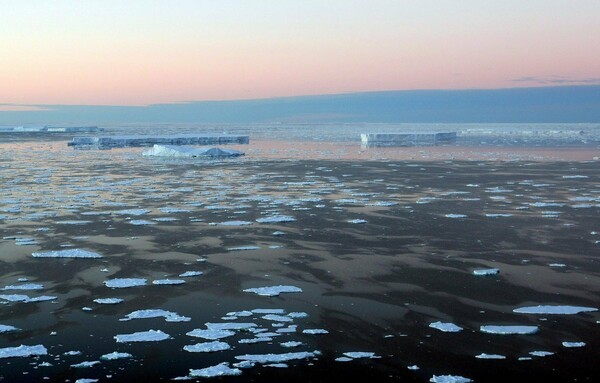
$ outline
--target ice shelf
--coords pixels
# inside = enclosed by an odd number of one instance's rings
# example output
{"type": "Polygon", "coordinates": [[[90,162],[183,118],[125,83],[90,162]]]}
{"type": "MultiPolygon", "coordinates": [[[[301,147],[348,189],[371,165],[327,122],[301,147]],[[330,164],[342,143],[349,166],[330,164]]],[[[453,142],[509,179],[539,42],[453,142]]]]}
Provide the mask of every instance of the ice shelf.
{"type": "Polygon", "coordinates": [[[230,135],[226,134],[220,135],[205,135],[187,134],[185,135],[151,136],[108,136],[86,137],[74,137],[68,146],[72,146],[77,149],[107,149],[129,147],[148,147],[156,144],[163,145],[211,145],[234,144],[249,144],[249,136],[245,135],[230,135]]]}
{"type": "Polygon", "coordinates": [[[244,153],[240,151],[229,149],[224,149],[217,147],[202,147],[198,148],[194,147],[188,147],[168,145],[155,145],[151,148],[143,152],[142,155],[147,156],[170,157],[208,157],[212,158],[217,157],[219,158],[224,157],[236,157],[244,155],[244,153]]]}
{"type": "Polygon", "coordinates": [[[363,146],[367,147],[390,146],[425,146],[445,144],[455,142],[457,137],[457,132],[404,132],[402,133],[365,133],[361,134],[361,141],[363,146]]]}

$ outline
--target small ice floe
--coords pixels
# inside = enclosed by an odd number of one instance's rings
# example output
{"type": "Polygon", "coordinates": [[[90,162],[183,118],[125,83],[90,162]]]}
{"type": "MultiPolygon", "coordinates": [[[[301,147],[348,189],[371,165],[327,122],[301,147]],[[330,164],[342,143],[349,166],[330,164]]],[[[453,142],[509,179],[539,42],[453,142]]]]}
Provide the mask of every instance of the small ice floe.
{"type": "Polygon", "coordinates": [[[434,322],[429,324],[429,327],[439,330],[443,332],[459,332],[463,330],[463,328],[456,325],[452,323],[445,323],[438,321],[439,322],[434,322]]]}
{"type": "Polygon", "coordinates": [[[71,225],[85,225],[90,223],[93,221],[85,220],[66,220],[64,221],[59,221],[55,222],[58,224],[71,225]]]}
{"type": "Polygon", "coordinates": [[[410,370],[415,371],[420,369],[421,368],[417,365],[413,365],[406,367],[410,370]]]}
{"type": "Polygon", "coordinates": [[[274,363],[270,364],[266,364],[265,367],[280,368],[287,368],[289,367],[288,364],[282,363],[274,363]]]}
{"type": "Polygon", "coordinates": [[[16,238],[15,240],[15,244],[19,246],[36,245],[39,243],[34,239],[32,238],[16,238]]]}
{"type": "Polygon", "coordinates": [[[326,330],[324,329],[306,329],[302,331],[302,333],[306,334],[315,335],[326,334],[330,333],[326,330]]]}
{"type": "Polygon", "coordinates": [[[549,356],[554,354],[554,352],[544,351],[532,351],[534,352],[529,352],[530,355],[538,357],[544,357],[549,356]]]}
{"type": "Polygon", "coordinates": [[[177,279],[163,279],[159,280],[154,280],[152,283],[152,284],[157,285],[180,285],[186,283],[186,281],[185,280],[177,279]]]}
{"type": "Polygon", "coordinates": [[[68,351],[63,354],[63,355],[68,356],[75,356],[83,354],[80,352],[82,351],[70,350],[72,351],[68,351]]]}
{"type": "Polygon", "coordinates": [[[102,258],[102,255],[97,253],[81,249],[67,249],[65,250],[61,250],[41,252],[35,252],[31,254],[35,258],[102,258]]]}
{"type": "Polygon", "coordinates": [[[242,291],[247,292],[254,293],[261,296],[277,296],[281,293],[298,293],[303,292],[301,288],[294,286],[277,285],[279,286],[271,286],[255,288],[249,288],[242,291]]]}
{"type": "Polygon", "coordinates": [[[150,212],[150,210],[144,209],[126,209],[122,210],[115,211],[112,213],[119,215],[124,215],[137,216],[144,215],[150,212]]]}
{"type": "Polygon", "coordinates": [[[268,314],[261,317],[263,318],[263,319],[271,321],[280,322],[291,322],[294,320],[288,316],[285,316],[273,314],[268,314]]]}
{"type": "Polygon", "coordinates": [[[151,221],[145,220],[131,220],[127,223],[134,225],[141,225],[139,226],[148,225],[153,225],[157,223],[151,221]]]}
{"type": "Polygon", "coordinates": [[[279,344],[283,347],[290,348],[298,347],[304,344],[303,342],[295,341],[286,341],[288,342],[283,342],[279,344]]]}
{"type": "Polygon", "coordinates": [[[17,347],[0,348],[0,359],[4,358],[19,357],[26,357],[47,355],[47,349],[42,345],[37,345],[31,346],[21,345],[17,347]]]}
{"type": "Polygon", "coordinates": [[[75,383],[94,383],[98,382],[98,379],[86,378],[80,378],[75,381],[75,383]]]}
{"type": "Polygon", "coordinates": [[[257,219],[256,221],[260,223],[275,223],[292,222],[297,220],[294,217],[285,215],[277,215],[275,216],[265,217],[257,219]]]}
{"type": "Polygon", "coordinates": [[[523,335],[534,334],[538,332],[539,330],[538,326],[512,325],[484,325],[480,327],[480,331],[484,333],[492,334],[507,335],[523,335]]]}
{"type": "Polygon", "coordinates": [[[119,320],[122,321],[127,321],[135,319],[144,319],[153,318],[164,317],[166,322],[187,322],[191,320],[191,318],[183,316],[178,315],[177,313],[160,309],[146,309],[144,310],[138,310],[127,314],[125,318],[119,320]]]}
{"type": "Polygon", "coordinates": [[[272,363],[280,363],[295,360],[299,360],[311,358],[320,355],[320,351],[314,351],[310,352],[306,351],[304,352],[287,353],[277,354],[250,354],[235,356],[236,360],[249,361],[263,364],[272,363]]]}
{"type": "Polygon", "coordinates": [[[117,343],[144,342],[148,342],[161,341],[166,340],[171,338],[170,335],[165,333],[160,330],[149,330],[147,331],[137,332],[129,334],[119,334],[113,337],[117,343]]]}
{"type": "Polygon", "coordinates": [[[517,308],[512,311],[516,313],[529,314],[537,314],[560,315],[572,315],[584,312],[594,312],[599,310],[597,308],[589,307],[576,306],[560,305],[541,305],[537,306],[532,306],[517,308]]]}
{"type": "Polygon", "coordinates": [[[583,347],[587,344],[584,342],[572,342],[564,341],[566,342],[562,342],[562,346],[568,348],[576,348],[583,347]]]}
{"type": "Polygon", "coordinates": [[[472,275],[481,276],[495,275],[500,273],[500,270],[497,268],[491,268],[489,269],[482,269],[474,270],[472,275]]]}
{"type": "Polygon", "coordinates": [[[430,378],[429,382],[436,383],[467,383],[472,382],[472,380],[468,378],[460,376],[450,375],[442,375],[438,376],[434,375],[432,376],[434,377],[430,378]]]}
{"type": "Polygon", "coordinates": [[[191,377],[195,377],[210,378],[224,376],[237,376],[242,374],[241,370],[237,368],[230,368],[228,362],[224,362],[217,365],[201,369],[190,369],[189,376],[191,377]]]}
{"type": "Polygon", "coordinates": [[[465,218],[468,216],[464,214],[460,214],[448,213],[450,214],[445,214],[445,217],[450,218],[458,219],[461,218],[465,218]]]}
{"type": "Polygon", "coordinates": [[[199,343],[192,345],[187,345],[183,347],[184,351],[198,353],[205,352],[203,353],[210,352],[215,352],[227,350],[231,349],[231,346],[227,343],[219,341],[215,341],[211,342],[207,342],[199,343]]]}
{"type": "Polygon", "coordinates": [[[100,357],[100,360],[105,361],[110,361],[114,360],[131,358],[133,357],[130,353],[116,352],[116,351],[111,353],[105,354],[100,357]]]}
{"type": "Polygon", "coordinates": [[[159,210],[163,212],[168,214],[175,213],[190,213],[191,211],[191,210],[183,208],[177,208],[167,207],[159,208],[159,210]]]}
{"type": "Polygon", "coordinates": [[[155,218],[152,220],[159,222],[171,222],[178,221],[178,219],[177,218],[169,217],[157,217],[159,218],[155,218]]]}
{"type": "Polygon", "coordinates": [[[254,323],[245,323],[241,322],[237,323],[231,322],[217,323],[213,323],[209,322],[205,324],[208,330],[247,330],[252,329],[258,326],[254,323]]]}
{"type": "Polygon", "coordinates": [[[564,179],[583,179],[588,178],[588,176],[582,175],[566,175],[561,177],[564,179]]]}
{"type": "Polygon", "coordinates": [[[0,334],[19,330],[19,329],[13,326],[8,325],[4,325],[0,324],[0,334]]]}
{"type": "Polygon", "coordinates": [[[228,221],[216,223],[214,224],[221,226],[244,226],[251,225],[254,223],[250,221],[244,221],[238,220],[240,221],[228,221]]]}
{"type": "Polygon", "coordinates": [[[72,368],[89,368],[101,363],[100,361],[85,361],[80,363],[71,365],[72,368]]]}
{"type": "Polygon", "coordinates": [[[485,216],[491,218],[509,217],[513,216],[513,214],[507,213],[496,213],[492,214],[490,213],[486,213],[485,216]]]}
{"type": "Polygon", "coordinates": [[[117,298],[99,298],[92,300],[96,303],[101,304],[107,304],[109,305],[122,303],[124,300],[125,299],[117,298]]]}
{"type": "Polygon", "coordinates": [[[506,356],[497,354],[490,354],[482,353],[480,354],[475,356],[475,358],[480,359],[490,359],[499,360],[506,359],[506,356]]]}
{"type": "Polygon", "coordinates": [[[261,248],[258,246],[240,246],[238,247],[234,247],[226,248],[227,251],[242,251],[253,250],[257,250],[261,248]]]}
{"type": "Polygon", "coordinates": [[[346,352],[342,354],[349,358],[354,359],[358,359],[367,358],[371,359],[380,358],[379,356],[375,355],[375,353],[371,352],[346,352]]]}
{"type": "Polygon", "coordinates": [[[367,203],[366,206],[377,206],[386,207],[398,205],[398,203],[397,202],[387,201],[375,201],[377,202],[367,203]]]}
{"type": "Polygon", "coordinates": [[[179,275],[179,277],[190,277],[199,276],[203,274],[203,272],[199,271],[188,271],[179,275]]]}
{"type": "Polygon", "coordinates": [[[242,339],[238,341],[238,343],[243,344],[251,344],[263,342],[271,342],[273,339],[270,337],[255,337],[257,338],[242,339]]]}
{"type": "Polygon", "coordinates": [[[353,360],[352,358],[343,356],[341,357],[339,357],[334,360],[337,362],[348,362],[353,360]]]}
{"type": "Polygon", "coordinates": [[[0,295],[0,299],[12,302],[32,303],[37,302],[50,301],[58,298],[55,296],[49,296],[29,297],[28,295],[18,294],[10,294],[8,295],[0,295]]]}
{"type": "Polygon", "coordinates": [[[275,236],[280,236],[285,235],[285,233],[281,231],[275,231],[271,234],[275,236]]]}
{"type": "Polygon", "coordinates": [[[185,334],[189,336],[197,337],[209,340],[215,340],[230,337],[236,334],[234,333],[236,332],[229,330],[195,329],[185,334]]]}
{"type": "Polygon", "coordinates": [[[25,284],[15,285],[10,285],[6,286],[0,290],[6,291],[7,290],[39,290],[44,288],[45,287],[41,284],[29,283],[25,284]]]}
{"type": "Polygon", "coordinates": [[[362,224],[367,223],[367,221],[363,219],[354,219],[346,221],[349,223],[358,224],[362,224]]]}
{"type": "Polygon", "coordinates": [[[290,326],[280,328],[276,330],[279,333],[293,333],[297,331],[297,325],[288,325],[290,326]]]}
{"type": "Polygon", "coordinates": [[[89,307],[83,307],[82,310],[85,311],[92,311],[93,309],[89,307]]]}
{"type": "Polygon", "coordinates": [[[534,203],[529,203],[529,206],[536,207],[561,207],[565,205],[561,203],[551,202],[532,202],[534,203]]]}
{"type": "Polygon", "coordinates": [[[552,263],[548,265],[551,267],[555,267],[562,268],[567,266],[566,264],[560,263],[552,263]]]}
{"type": "Polygon", "coordinates": [[[126,288],[139,286],[143,286],[147,284],[147,280],[143,278],[116,278],[114,279],[106,280],[104,283],[106,287],[113,288],[126,288]]]}
{"type": "Polygon", "coordinates": [[[287,315],[291,318],[304,318],[308,317],[308,314],[304,312],[292,312],[287,315]]]}

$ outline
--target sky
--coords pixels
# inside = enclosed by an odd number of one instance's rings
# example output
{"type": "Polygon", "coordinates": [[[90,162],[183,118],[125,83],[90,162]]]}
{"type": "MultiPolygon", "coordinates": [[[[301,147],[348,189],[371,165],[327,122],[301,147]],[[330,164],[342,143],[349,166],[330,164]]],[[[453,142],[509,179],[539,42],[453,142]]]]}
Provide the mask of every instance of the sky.
{"type": "Polygon", "coordinates": [[[141,105],[209,100],[230,100],[390,90],[445,89],[485,89],[542,86],[600,84],[600,0],[590,0],[209,0],[21,0],[0,2],[0,105],[5,110],[17,110],[35,105],[141,105]]]}

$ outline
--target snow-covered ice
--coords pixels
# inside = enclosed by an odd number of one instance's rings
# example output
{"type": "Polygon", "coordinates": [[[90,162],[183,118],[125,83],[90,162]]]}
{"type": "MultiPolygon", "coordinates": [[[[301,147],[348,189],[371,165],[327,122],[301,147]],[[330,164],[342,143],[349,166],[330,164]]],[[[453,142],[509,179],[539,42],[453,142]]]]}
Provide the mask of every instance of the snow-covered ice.
{"type": "Polygon", "coordinates": [[[108,361],[122,359],[130,358],[134,357],[130,354],[128,353],[118,352],[116,351],[111,353],[105,354],[100,357],[100,360],[108,361]]]}
{"type": "Polygon", "coordinates": [[[96,303],[101,304],[116,304],[121,303],[125,300],[124,299],[118,298],[100,298],[92,300],[96,303]]]}
{"type": "Polygon", "coordinates": [[[431,378],[430,378],[429,382],[434,383],[467,383],[472,382],[472,380],[468,378],[460,376],[450,375],[443,375],[437,376],[435,375],[431,378]]]}
{"type": "Polygon", "coordinates": [[[114,279],[106,280],[104,283],[107,287],[112,288],[126,288],[130,287],[143,286],[147,284],[147,280],[143,278],[116,278],[114,279]]]}
{"type": "Polygon", "coordinates": [[[226,330],[204,329],[196,329],[185,334],[189,336],[197,337],[209,340],[215,340],[224,338],[229,337],[235,335],[235,331],[226,330]]]}
{"type": "Polygon", "coordinates": [[[242,371],[237,368],[230,368],[228,362],[224,362],[217,365],[201,369],[190,369],[189,376],[194,377],[199,377],[208,378],[224,376],[234,376],[241,375],[242,371]]]}
{"type": "Polygon", "coordinates": [[[276,285],[278,286],[271,286],[255,288],[249,288],[242,291],[247,292],[254,293],[261,296],[277,296],[281,293],[298,293],[303,292],[301,288],[294,286],[276,285]]]}
{"type": "Polygon", "coordinates": [[[429,324],[429,327],[439,330],[443,332],[459,332],[463,330],[463,328],[456,325],[452,323],[445,323],[438,321],[429,324]]]}
{"type": "Polygon", "coordinates": [[[304,352],[287,353],[277,354],[249,354],[237,356],[234,358],[241,360],[250,361],[263,364],[268,363],[278,363],[285,362],[293,360],[298,360],[310,358],[320,355],[320,351],[314,351],[310,352],[306,351],[304,352]]]}
{"type": "Polygon", "coordinates": [[[278,216],[273,216],[260,218],[256,220],[257,222],[262,223],[275,223],[292,222],[297,220],[294,217],[285,215],[276,215],[278,216]]]}
{"type": "Polygon", "coordinates": [[[160,309],[147,309],[143,310],[137,310],[126,315],[127,316],[119,321],[127,321],[135,319],[144,319],[153,318],[164,317],[166,322],[187,322],[191,320],[191,318],[183,316],[178,315],[177,313],[160,309]]]}
{"type": "Polygon", "coordinates": [[[21,345],[17,347],[0,348],[0,359],[4,358],[19,357],[23,357],[38,356],[47,355],[47,349],[42,345],[37,345],[31,346],[21,345]]]}
{"type": "Polygon", "coordinates": [[[518,334],[522,335],[533,334],[537,333],[539,330],[538,326],[514,325],[484,325],[480,327],[480,331],[486,333],[492,334],[507,335],[518,334]]]}
{"type": "Polygon", "coordinates": [[[584,312],[594,312],[599,310],[597,308],[589,307],[576,306],[562,305],[541,305],[537,306],[530,306],[517,308],[512,311],[516,313],[529,314],[534,314],[563,315],[572,315],[584,312]]]}
{"type": "Polygon", "coordinates": [[[64,249],[66,250],[61,250],[41,252],[35,252],[31,255],[36,258],[102,258],[102,255],[97,253],[81,249],[64,249]]]}
{"type": "Polygon", "coordinates": [[[199,343],[192,345],[187,345],[183,347],[184,350],[190,352],[198,352],[196,353],[205,352],[214,352],[228,350],[232,347],[227,343],[219,341],[214,341],[212,342],[207,342],[199,343]]]}
{"type": "Polygon", "coordinates": [[[491,268],[489,269],[481,269],[475,270],[473,271],[473,275],[479,276],[494,275],[495,275],[500,273],[500,270],[496,268],[491,268]]]}
{"type": "Polygon", "coordinates": [[[147,331],[137,332],[129,334],[119,334],[114,336],[117,343],[142,342],[148,342],[161,341],[172,338],[168,335],[160,330],[149,330],[147,331]]]}

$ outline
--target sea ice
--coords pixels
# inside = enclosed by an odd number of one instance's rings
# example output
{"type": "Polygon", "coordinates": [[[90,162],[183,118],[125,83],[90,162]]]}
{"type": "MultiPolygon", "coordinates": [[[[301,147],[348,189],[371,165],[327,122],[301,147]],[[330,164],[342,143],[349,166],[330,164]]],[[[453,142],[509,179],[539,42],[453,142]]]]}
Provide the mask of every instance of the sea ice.
{"type": "Polygon", "coordinates": [[[278,315],[272,314],[268,314],[261,317],[263,318],[263,319],[271,321],[280,322],[289,322],[293,321],[293,319],[287,316],[278,315]]]}
{"type": "Polygon", "coordinates": [[[3,333],[14,331],[16,331],[19,329],[13,326],[8,325],[4,325],[0,324],[0,334],[3,333]]]}
{"type": "Polygon", "coordinates": [[[58,297],[54,296],[48,296],[30,297],[26,295],[18,294],[10,294],[8,295],[0,295],[0,299],[2,299],[11,302],[15,302],[30,303],[47,301],[54,300],[58,297]]]}
{"type": "Polygon", "coordinates": [[[215,340],[224,338],[229,337],[235,335],[235,331],[226,330],[222,330],[200,329],[195,329],[185,334],[189,336],[197,337],[209,340],[215,340]]]}
{"type": "Polygon", "coordinates": [[[238,251],[253,250],[257,250],[261,248],[258,246],[240,246],[238,247],[231,247],[226,249],[226,250],[231,251],[238,251]]]}
{"type": "Polygon", "coordinates": [[[112,288],[126,288],[130,287],[143,286],[147,284],[147,280],[142,278],[116,278],[114,279],[106,280],[104,283],[107,287],[112,288]]]}
{"type": "Polygon", "coordinates": [[[598,311],[598,308],[588,307],[562,305],[540,305],[538,306],[532,306],[517,308],[512,311],[516,313],[531,314],[537,314],[560,315],[558,314],[571,315],[576,314],[584,312],[591,312],[598,311]]]}
{"type": "Polygon", "coordinates": [[[256,220],[257,222],[262,223],[275,223],[292,222],[297,220],[294,217],[285,215],[276,215],[278,216],[273,216],[260,218],[256,220]]]}
{"type": "Polygon", "coordinates": [[[0,348],[0,359],[4,358],[19,357],[25,357],[36,356],[47,355],[47,349],[42,345],[37,345],[31,346],[21,345],[17,347],[0,348]]]}
{"type": "Polygon", "coordinates": [[[322,334],[326,334],[330,333],[326,330],[324,329],[306,329],[302,331],[302,333],[307,334],[318,335],[322,334]]]}
{"type": "Polygon", "coordinates": [[[98,361],[85,361],[80,363],[71,365],[72,368],[87,368],[92,367],[97,364],[99,364],[102,362],[98,361]]]}
{"type": "Polygon", "coordinates": [[[346,352],[342,354],[345,355],[345,356],[353,359],[366,358],[380,358],[374,354],[376,353],[370,352],[346,352]]]}
{"type": "Polygon", "coordinates": [[[535,351],[528,353],[533,356],[542,357],[549,356],[554,354],[554,352],[544,351],[535,351]]]}
{"type": "Polygon", "coordinates": [[[562,342],[563,347],[570,348],[574,348],[583,347],[587,344],[584,342],[568,342],[564,341],[566,342],[562,342]]]}
{"type": "Polygon", "coordinates": [[[99,298],[92,301],[96,302],[94,303],[103,304],[116,304],[121,303],[125,300],[124,299],[118,298],[99,298]]]}
{"type": "Polygon", "coordinates": [[[120,210],[112,212],[115,214],[122,215],[129,215],[138,216],[146,214],[150,212],[150,210],[142,209],[123,209],[125,210],[120,210]]]}
{"type": "Polygon", "coordinates": [[[362,224],[367,223],[367,221],[363,219],[354,219],[346,221],[349,223],[358,224],[362,224]]]}
{"type": "Polygon", "coordinates": [[[137,332],[129,334],[119,334],[114,337],[117,343],[142,342],[161,341],[172,338],[168,335],[160,330],[150,330],[148,331],[137,332]]]}
{"type": "Polygon", "coordinates": [[[488,269],[481,269],[475,270],[473,271],[473,275],[480,276],[495,275],[500,273],[500,270],[496,268],[492,268],[488,269]]]}
{"type": "Polygon", "coordinates": [[[281,293],[299,293],[303,291],[300,287],[279,285],[277,286],[272,286],[255,288],[251,288],[243,290],[245,292],[249,292],[254,293],[261,296],[277,296],[281,293]]]}
{"type": "Polygon", "coordinates": [[[188,277],[199,276],[203,274],[203,272],[199,271],[188,271],[179,275],[179,277],[188,277]]]}
{"type": "Polygon", "coordinates": [[[216,223],[216,224],[222,226],[243,226],[252,225],[253,223],[254,222],[246,221],[227,221],[223,222],[216,223]]]}
{"type": "Polygon", "coordinates": [[[472,382],[472,380],[461,376],[445,375],[438,376],[434,375],[429,381],[433,383],[467,383],[472,382]]]}
{"type": "Polygon", "coordinates": [[[273,354],[248,354],[234,357],[239,360],[250,361],[263,364],[268,363],[278,363],[309,358],[314,357],[321,353],[318,351],[314,351],[310,352],[297,352],[293,353],[273,354]]]}
{"type": "Polygon", "coordinates": [[[156,223],[151,221],[145,220],[131,220],[127,223],[134,225],[141,225],[139,226],[148,225],[153,225],[156,223]]]}
{"type": "Polygon", "coordinates": [[[131,313],[127,314],[125,318],[119,320],[122,321],[128,321],[134,319],[146,319],[151,318],[164,317],[166,322],[187,322],[191,320],[189,317],[181,316],[174,312],[167,311],[160,309],[147,309],[143,310],[138,310],[131,313]]]}
{"type": "Polygon", "coordinates": [[[303,342],[295,341],[290,341],[281,343],[280,344],[282,347],[291,348],[300,346],[304,344],[303,342]]]}
{"type": "Polygon", "coordinates": [[[450,214],[445,214],[445,217],[450,218],[465,218],[468,216],[463,214],[458,214],[448,213],[450,214]]]}
{"type": "Polygon", "coordinates": [[[531,326],[509,325],[484,325],[480,327],[480,331],[485,333],[505,335],[520,334],[520,335],[533,334],[537,333],[539,329],[538,326],[531,326]]]}
{"type": "Polygon", "coordinates": [[[184,350],[190,352],[214,352],[228,350],[232,347],[228,343],[217,341],[207,342],[199,343],[192,345],[187,345],[183,347],[184,350]]]}
{"type": "Polygon", "coordinates": [[[429,323],[429,327],[445,332],[459,332],[463,330],[463,328],[456,325],[452,323],[445,323],[438,321],[439,322],[434,322],[430,324],[429,323]]]}
{"type": "Polygon", "coordinates": [[[482,353],[474,357],[480,359],[498,359],[498,360],[502,359],[506,359],[506,356],[497,354],[490,354],[482,353]]]}
{"type": "Polygon", "coordinates": [[[237,368],[230,368],[228,362],[224,362],[217,365],[201,369],[190,369],[189,376],[194,377],[198,377],[209,378],[223,376],[234,376],[241,375],[242,371],[237,368]]]}
{"type": "Polygon", "coordinates": [[[157,285],[178,285],[186,283],[184,280],[178,279],[163,279],[161,280],[154,280],[152,283],[152,284],[157,285]]]}
{"type": "Polygon", "coordinates": [[[116,352],[116,351],[111,353],[105,354],[100,357],[100,360],[108,361],[122,359],[130,358],[134,357],[130,354],[128,353],[116,352]]]}
{"type": "Polygon", "coordinates": [[[85,250],[79,249],[68,249],[64,250],[60,250],[41,252],[35,252],[31,255],[36,258],[102,258],[102,255],[97,253],[85,250]]]}
{"type": "Polygon", "coordinates": [[[235,323],[231,322],[221,323],[213,323],[209,322],[205,324],[208,330],[245,330],[252,329],[258,326],[254,323],[235,323]]]}
{"type": "Polygon", "coordinates": [[[6,286],[0,290],[35,290],[44,289],[43,285],[39,284],[29,283],[28,284],[12,285],[6,286]]]}

